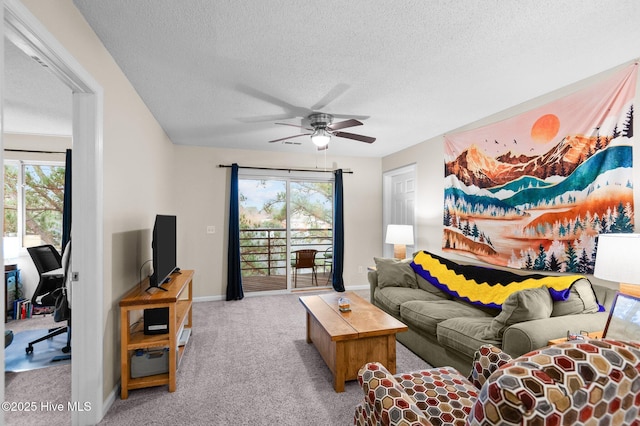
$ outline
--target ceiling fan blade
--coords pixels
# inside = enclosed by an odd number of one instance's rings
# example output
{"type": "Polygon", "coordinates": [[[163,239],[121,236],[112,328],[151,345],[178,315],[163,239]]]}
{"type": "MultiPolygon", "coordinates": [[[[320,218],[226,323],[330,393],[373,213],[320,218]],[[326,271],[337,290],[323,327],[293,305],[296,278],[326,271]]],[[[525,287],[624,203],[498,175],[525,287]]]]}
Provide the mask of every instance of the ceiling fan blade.
{"type": "Polygon", "coordinates": [[[279,125],[283,125],[300,128],[310,131],[312,131],[315,129],[305,127],[303,126],[287,123],[276,122],[275,124],[279,125]]]}
{"type": "Polygon", "coordinates": [[[339,137],[351,139],[367,143],[372,143],[377,139],[372,137],[356,134],[345,132],[333,132],[333,135],[339,137]]]}
{"type": "Polygon", "coordinates": [[[363,125],[363,123],[359,121],[354,119],[349,119],[351,120],[341,121],[343,122],[334,123],[328,126],[327,127],[332,130],[337,130],[345,128],[363,125]]]}
{"type": "Polygon", "coordinates": [[[311,112],[309,109],[297,106],[289,103],[276,97],[249,86],[243,84],[239,84],[235,86],[238,91],[268,103],[279,106],[289,113],[289,117],[305,117],[311,112]]]}
{"type": "Polygon", "coordinates": [[[367,115],[342,114],[337,114],[333,113],[331,114],[334,118],[345,119],[352,119],[365,120],[371,117],[367,115]]]}
{"type": "Polygon", "coordinates": [[[309,133],[305,133],[303,134],[299,134],[282,138],[268,141],[268,143],[271,143],[278,142],[290,139],[295,138],[302,136],[306,136],[310,135],[309,133]]]}
{"type": "Polygon", "coordinates": [[[336,99],[344,93],[350,86],[344,83],[339,83],[332,89],[321,99],[315,104],[310,108],[314,111],[318,111],[323,109],[330,103],[336,99]]]}
{"type": "Polygon", "coordinates": [[[243,123],[252,123],[271,122],[279,120],[285,120],[297,118],[291,114],[278,114],[274,115],[269,115],[250,117],[239,117],[235,119],[243,123]]]}

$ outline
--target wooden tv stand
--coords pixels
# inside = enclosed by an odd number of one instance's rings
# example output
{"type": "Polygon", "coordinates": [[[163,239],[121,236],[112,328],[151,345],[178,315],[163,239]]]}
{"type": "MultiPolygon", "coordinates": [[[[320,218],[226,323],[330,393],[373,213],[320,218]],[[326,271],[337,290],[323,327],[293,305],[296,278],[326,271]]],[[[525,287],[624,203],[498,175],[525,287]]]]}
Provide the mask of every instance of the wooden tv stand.
{"type": "Polygon", "coordinates": [[[185,348],[184,346],[178,347],[181,328],[192,328],[192,286],[193,270],[183,270],[178,274],[172,274],[170,282],[161,286],[168,291],[153,288],[148,291],[149,285],[149,278],[145,279],[133,289],[123,296],[119,303],[120,309],[121,343],[121,399],[128,399],[128,390],[168,384],[169,392],[174,392],[176,388],[176,370],[185,348]],[[130,358],[133,352],[138,349],[161,348],[169,348],[168,353],[169,368],[167,373],[135,378],[131,378],[130,363],[130,358]],[[149,308],[169,308],[169,333],[163,334],[145,335],[141,311],[149,308]],[[140,320],[132,325],[130,315],[131,311],[139,311],[140,320]]]}

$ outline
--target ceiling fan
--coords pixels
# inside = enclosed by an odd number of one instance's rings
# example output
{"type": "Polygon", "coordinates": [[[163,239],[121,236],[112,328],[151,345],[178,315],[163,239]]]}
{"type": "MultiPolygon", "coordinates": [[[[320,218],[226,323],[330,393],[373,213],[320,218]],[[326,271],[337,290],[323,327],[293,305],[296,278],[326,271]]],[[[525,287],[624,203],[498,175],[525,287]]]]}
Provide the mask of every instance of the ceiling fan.
{"type": "Polygon", "coordinates": [[[294,124],[284,123],[276,123],[274,124],[303,128],[311,133],[302,133],[269,141],[269,143],[284,141],[294,138],[310,135],[313,143],[321,150],[327,149],[332,136],[350,139],[368,143],[372,143],[377,139],[372,137],[347,132],[339,131],[341,129],[363,125],[363,123],[353,118],[335,123],[333,123],[333,115],[324,113],[312,113],[307,118],[311,127],[299,126],[294,124]]]}

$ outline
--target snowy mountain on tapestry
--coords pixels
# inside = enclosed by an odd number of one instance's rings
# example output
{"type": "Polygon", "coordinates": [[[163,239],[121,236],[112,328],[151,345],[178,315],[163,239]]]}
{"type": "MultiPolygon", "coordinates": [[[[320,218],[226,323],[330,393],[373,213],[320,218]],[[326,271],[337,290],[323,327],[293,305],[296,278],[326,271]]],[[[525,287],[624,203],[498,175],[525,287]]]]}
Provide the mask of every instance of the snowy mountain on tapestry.
{"type": "Polygon", "coordinates": [[[598,233],[633,232],[632,146],[633,142],[633,101],[636,89],[637,63],[605,79],[570,95],[512,118],[482,128],[445,136],[445,192],[443,249],[479,259],[491,264],[523,269],[586,273],[593,273],[598,233]]]}

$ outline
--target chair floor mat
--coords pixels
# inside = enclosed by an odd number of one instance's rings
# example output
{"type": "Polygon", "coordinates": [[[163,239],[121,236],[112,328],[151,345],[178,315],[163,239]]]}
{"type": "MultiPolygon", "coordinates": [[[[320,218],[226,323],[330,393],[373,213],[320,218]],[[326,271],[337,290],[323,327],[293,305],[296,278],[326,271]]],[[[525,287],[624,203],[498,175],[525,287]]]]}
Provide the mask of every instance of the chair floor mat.
{"type": "Polygon", "coordinates": [[[67,338],[67,332],[63,333],[45,341],[40,342],[33,345],[33,353],[29,355],[26,354],[26,348],[29,342],[35,340],[48,333],[48,329],[37,329],[16,333],[11,344],[5,348],[5,372],[19,372],[61,365],[70,363],[70,354],[66,354],[61,351],[66,346],[67,338]]]}

